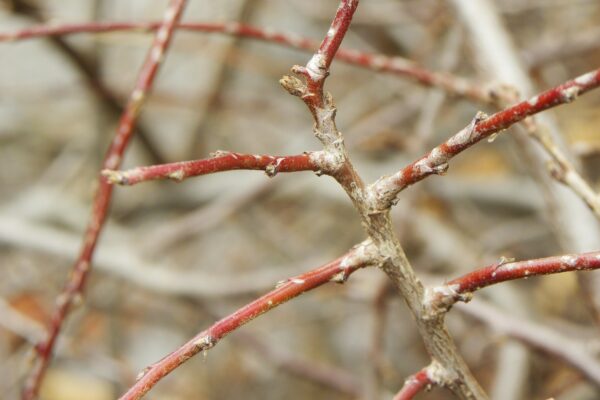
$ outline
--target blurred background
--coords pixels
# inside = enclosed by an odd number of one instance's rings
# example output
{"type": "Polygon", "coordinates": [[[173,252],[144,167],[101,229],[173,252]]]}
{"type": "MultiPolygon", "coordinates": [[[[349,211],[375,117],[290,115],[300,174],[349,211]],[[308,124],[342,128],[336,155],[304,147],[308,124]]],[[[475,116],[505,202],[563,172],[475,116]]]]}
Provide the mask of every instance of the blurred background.
{"type": "MultiPolygon", "coordinates": [[[[153,182],[115,189],[109,221],[99,243],[85,301],[69,317],[41,392],[43,400],[114,399],[133,382],[138,372],[217,320],[274,287],[276,282],[333,260],[365,237],[350,200],[332,179],[308,173],[282,174],[271,179],[256,171],[237,171],[174,182],[153,182]]],[[[116,127],[120,105],[127,99],[153,36],[143,32],[113,32],[0,43],[0,392],[5,399],[17,399],[32,356],[31,345],[39,339],[79,249],[102,158],[116,127]]],[[[390,399],[407,377],[430,362],[409,313],[381,270],[371,269],[356,272],[345,285],[326,285],[267,313],[178,369],[147,396],[156,399],[390,399]]],[[[124,161],[126,167],[202,158],[217,150],[283,155],[319,149],[305,104],[283,91],[277,81],[295,64],[305,64],[311,55],[279,45],[223,35],[181,31],[176,34],[124,161]]],[[[397,232],[418,275],[436,284],[503,257],[534,258],[574,252],[560,235],[566,230],[587,232],[598,223],[590,212],[583,220],[556,222],[557,204],[548,199],[544,168],[537,167],[511,129],[490,143],[484,141],[453,160],[445,177],[433,177],[405,191],[393,214],[397,232]]],[[[550,351],[514,340],[514,326],[566,339],[555,345],[595,356],[600,350],[598,315],[592,296],[597,288],[590,273],[534,278],[483,291],[475,296],[486,301],[455,308],[448,316],[449,327],[473,372],[495,399],[599,399],[598,386],[550,351]]],[[[327,85],[338,106],[337,122],[359,172],[368,182],[398,170],[468,124],[478,110],[494,110],[397,77],[334,62],[327,85]]],[[[450,1],[438,0],[364,0],[342,47],[409,58],[431,69],[450,72],[487,86],[500,81],[485,64],[471,32],[450,1]]],[[[596,0],[497,0],[494,5],[535,92],[548,88],[600,66],[600,3],[596,0]]],[[[191,0],[182,20],[202,22],[237,21],[321,40],[339,3],[333,0],[191,0]]],[[[92,21],[160,21],[168,1],[114,0],[0,0],[0,32],[12,32],[40,23],[57,24],[92,21]]],[[[548,112],[582,173],[596,189],[600,159],[600,93],[594,91],[571,104],[548,112]]],[[[448,391],[436,388],[419,399],[451,399],[448,391]]],[[[600,237],[582,238],[600,250],[600,237]]]]}

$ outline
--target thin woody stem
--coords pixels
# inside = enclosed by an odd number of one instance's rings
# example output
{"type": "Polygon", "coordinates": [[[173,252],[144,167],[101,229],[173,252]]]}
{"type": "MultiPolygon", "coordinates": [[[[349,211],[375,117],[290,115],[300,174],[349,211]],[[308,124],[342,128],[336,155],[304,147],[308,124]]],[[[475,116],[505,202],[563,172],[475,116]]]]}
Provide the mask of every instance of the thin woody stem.
{"type": "Polygon", "coordinates": [[[446,172],[449,160],[471,146],[482,140],[502,131],[532,115],[539,113],[555,106],[572,102],[576,97],[600,86],[600,69],[596,69],[539,94],[529,99],[518,103],[488,117],[481,113],[477,115],[471,124],[419,159],[393,175],[379,179],[372,187],[380,203],[378,207],[385,208],[397,201],[397,195],[407,187],[433,174],[442,174],[446,172]]]}
{"type": "Polygon", "coordinates": [[[140,167],[125,171],[103,170],[102,173],[110,183],[124,185],[132,185],[149,180],[170,179],[178,181],[191,177],[226,171],[239,170],[264,170],[269,177],[274,177],[278,172],[320,171],[317,153],[307,153],[291,156],[279,156],[244,154],[229,152],[216,152],[212,158],[198,160],[178,162],[144,167],[140,167]]]}
{"type": "Polygon", "coordinates": [[[190,358],[199,353],[208,350],[213,347],[228,334],[254,319],[276,307],[306,292],[329,282],[344,283],[353,272],[374,263],[373,248],[370,242],[366,241],[356,247],[345,255],[327,264],[316,269],[280,282],[274,290],[253,301],[212,325],[211,327],[201,332],[179,348],[159,361],[145,369],[139,376],[137,381],[125,394],[121,396],[119,400],[135,400],[142,397],[163,378],[190,358]]]}
{"type": "Polygon", "coordinates": [[[393,400],[412,400],[419,393],[426,389],[427,386],[432,383],[425,368],[407,378],[401,390],[394,396],[393,400]]]}
{"type": "MultiPolygon", "coordinates": [[[[358,50],[339,48],[335,55],[335,59],[349,64],[368,69],[411,79],[425,86],[441,88],[453,95],[468,98],[477,102],[489,104],[492,100],[489,90],[482,85],[473,83],[466,79],[442,72],[429,71],[411,60],[396,56],[392,57],[358,50]]],[[[317,41],[286,32],[279,32],[269,29],[235,22],[217,23],[195,23],[187,22],[176,25],[178,29],[199,32],[228,34],[246,38],[250,38],[278,44],[304,51],[313,52],[320,47],[317,41]]],[[[160,23],[156,22],[90,22],[76,24],[44,25],[29,27],[18,31],[6,33],[0,33],[0,42],[22,40],[50,36],[84,33],[101,33],[123,31],[136,31],[145,32],[157,29],[160,23]]]]}
{"type": "MultiPolygon", "coordinates": [[[[324,108],[326,101],[323,91],[324,84],[326,79],[329,74],[329,68],[350,25],[353,16],[359,3],[358,0],[342,0],[339,5],[330,27],[326,35],[318,49],[305,66],[296,66],[292,68],[293,72],[306,78],[306,86],[302,98],[313,114],[324,108]]],[[[319,117],[314,114],[317,124],[319,117]]]]}
{"type": "Polygon", "coordinates": [[[431,288],[427,290],[428,306],[433,313],[447,310],[457,301],[469,301],[473,292],[495,284],[511,280],[527,278],[533,276],[552,274],[575,271],[587,271],[600,269],[600,251],[580,254],[570,254],[516,262],[511,260],[502,259],[501,261],[476,270],[454,279],[443,285],[431,288]]]}
{"type": "MultiPolygon", "coordinates": [[[[113,187],[101,176],[94,201],[91,218],[85,234],[83,246],[63,291],[57,299],[57,304],[51,319],[46,339],[36,346],[37,358],[25,385],[22,396],[23,400],[30,400],[36,398],[46,370],[49,364],[58,335],[71,307],[79,302],[84,291],[86,280],[89,274],[93,254],[107,214],[113,187]]],[[[160,64],[169,45],[176,25],[182,14],[186,0],[171,0],[165,12],[164,20],[156,34],[152,45],[140,72],[135,88],[130,97],[120,121],[114,138],[104,158],[103,168],[114,169],[119,167],[126,147],[132,135],[140,109],[148,92],[150,91],[160,64]]]]}

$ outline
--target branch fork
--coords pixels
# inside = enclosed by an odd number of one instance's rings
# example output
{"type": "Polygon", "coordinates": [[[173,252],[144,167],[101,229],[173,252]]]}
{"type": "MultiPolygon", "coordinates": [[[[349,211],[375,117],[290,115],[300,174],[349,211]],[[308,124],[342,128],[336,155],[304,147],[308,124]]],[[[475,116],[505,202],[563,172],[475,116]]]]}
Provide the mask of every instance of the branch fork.
{"type": "Polygon", "coordinates": [[[426,288],[423,297],[423,310],[421,317],[425,319],[430,320],[443,317],[452,307],[457,301],[469,302],[472,298],[472,292],[463,293],[459,292],[460,285],[453,284],[455,285],[446,284],[438,286],[426,288]]]}

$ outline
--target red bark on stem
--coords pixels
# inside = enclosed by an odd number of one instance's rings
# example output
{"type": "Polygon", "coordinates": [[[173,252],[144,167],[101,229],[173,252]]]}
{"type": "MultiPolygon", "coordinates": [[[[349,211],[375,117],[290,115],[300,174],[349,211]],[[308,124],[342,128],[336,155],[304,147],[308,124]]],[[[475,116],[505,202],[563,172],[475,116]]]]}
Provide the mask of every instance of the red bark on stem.
{"type": "MultiPolygon", "coordinates": [[[[46,370],[49,364],[56,341],[64,321],[73,305],[80,301],[84,290],[86,279],[89,274],[93,253],[107,214],[113,187],[101,176],[99,180],[99,186],[95,196],[91,218],[86,231],[82,248],[62,293],[57,297],[57,303],[48,328],[47,338],[36,346],[37,358],[24,387],[22,398],[28,400],[36,398],[46,370]]],[[[174,29],[181,16],[187,0],[171,0],[166,10],[163,22],[157,32],[152,45],[140,72],[135,88],[131,95],[120,120],[116,134],[105,156],[103,163],[103,168],[114,169],[119,167],[125,149],[134,130],[140,108],[143,103],[145,97],[151,88],[159,66],[170,43],[174,29]]]]}
{"type": "Polygon", "coordinates": [[[122,185],[133,185],[144,181],[162,179],[170,179],[178,181],[191,177],[225,171],[238,170],[264,170],[270,178],[281,172],[312,171],[318,171],[320,168],[309,153],[291,156],[280,156],[258,155],[224,152],[218,152],[214,157],[206,159],[178,162],[137,168],[125,171],[104,170],[102,173],[110,183],[114,183],[122,185]]]}
{"type": "Polygon", "coordinates": [[[305,66],[294,66],[291,70],[295,73],[304,76],[306,80],[306,87],[302,96],[303,101],[306,103],[316,120],[318,119],[318,110],[323,109],[325,99],[323,93],[324,82],[329,74],[329,68],[351,23],[353,15],[358,5],[359,0],[342,0],[339,5],[326,36],[322,41],[317,51],[311,58],[305,66]]]}
{"type": "Polygon", "coordinates": [[[432,315],[441,312],[446,312],[456,301],[470,301],[473,292],[492,285],[511,280],[527,278],[532,276],[552,274],[574,271],[587,271],[600,269],[600,251],[586,253],[557,256],[516,262],[504,259],[498,262],[466,274],[443,285],[427,289],[427,298],[426,305],[432,315]]]}
{"type": "Polygon", "coordinates": [[[525,278],[532,276],[552,274],[572,271],[593,270],[600,268],[600,251],[588,253],[558,256],[515,262],[501,262],[490,265],[466,274],[447,283],[448,286],[453,288],[458,294],[470,293],[488,286],[510,280],[525,278]]]}
{"type": "MultiPolygon", "coordinates": [[[[400,57],[391,57],[379,54],[349,49],[338,49],[334,59],[364,68],[410,78],[426,86],[439,87],[454,95],[467,97],[478,102],[488,103],[492,100],[488,91],[481,85],[475,84],[466,79],[454,76],[450,74],[430,71],[410,60],[400,57]]],[[[272,31],[273,30],[235,22],[225,23],[182,23],[177,25],[178,29],[201,32],[226,34],[261,40],[294,48],[304,51],[314,52],[320,46],[317,41],[289,33],[272,31]]],[[[87,23],[35,26],[8,33],[0,33],[0,42],[20,40],[50,36],[83,33],[99,33],[121,31],[147,31],[157,29],[160,23],[156,22],[91,22],[87,23]]]]}
{"type": "Polygon", "coordinates": [[[345,255],[329,263],[314,270],[280,282],[274,290],[253,301],[212,325],[211,327],[201,332],[179,348],[156,363],[146,368],[140,375],[137,381],[125,394],[121,396],[119,400],[134,400],[142,397],[163,378],[190,358],[200,352],[205,351],[213,347],[224,337],[238,328],[272,309],[306,292],[331,281],[342,283],[354,272],[360,268],[367,266],[371,261],[368,255],[369,243],[363,243],[345,255]]]}
{"type": "Polygon", "coordinates": [[[600,86],[600,69],[597,69],[539,94],[529,99],[518,103],[488,117],[481,113],[477,115],[471,124],[419,159],[393,175],[379,179],[372,187],[380,201],[380,207],[385,208],[395,203],[397,195],[407,187],[431,175],[445,173],[450,159],[483,139],[507,129],[512,125],[523,120],[528,117],[553,107],[573,101],[576,97],[600,86]]]}
{"type": "Polygon", "coordinates": [[[393,400],[412,400],[415,396],[426,388],[431,382],[426,369],[422,369],[422,370],[407,378],[401,390],[394,396],[393,400]]]}

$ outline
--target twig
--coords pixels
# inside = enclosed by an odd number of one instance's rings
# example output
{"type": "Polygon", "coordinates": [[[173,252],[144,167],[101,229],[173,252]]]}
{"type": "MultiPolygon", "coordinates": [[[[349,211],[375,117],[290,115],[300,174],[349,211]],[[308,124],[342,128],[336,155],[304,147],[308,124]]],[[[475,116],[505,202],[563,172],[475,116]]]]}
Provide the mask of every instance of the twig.
{"type": "Polygon", "coordinates": [[[342,283],[355,271],[373,263],[373,245],[367,241],[359,245],[345,255],[319,268],[286,280],[279,283],[275,289],[234,312],[200,333],[178,349],[144,370],[136,382],[119,400],[132,400],[141,398],[147,392],[160,380],[193,356],[202,351],[206,351],[213,347],[224,337],[241,326],[276,307],[306,292],[331,281],[342,283]]]}
{"type": "Polygon", "coordinates": [[[371,187],[381,202],[378,207],[383,209],[396,202],[398,194],[407,187],[433,174],[444,174],[448,168],[448,161],[452,158],[481,140],[506,129],[512,125],[523,120],[527,117],[556,106],[572,102],[578,96],[598,87],[600,83],[600,69],[596,69],[539,94],[528,100],[520,102],[488,117],[482,113],[478,113],[469,126],[462,130],[418,160],[393,175],[381,178],[371,187]]]}
{"type": "MultiPolygon", "coordinates": [[[[107,214],[113,187],[100,176],[98,189],[95,197],[91,219],[84,237],[83,247],[75,264],[73,270],[63,291],[57,300],[57,305],[53,314],[46,339],[36,346],[38,356],[25,385],[22,398],[28,400],[36,398],[44,375],[50,361],[55,343],[64,321],[73,305],[77,304],[81,299],[96,244],[107,214]]],[[[104,168],[115,169],[120,165],[123,154],[133,132],[139,112],[145,98],[152,86],[155,77],[172,37],[175,26],[182,14],[186,0],[171,0],[165,14],[163,22],[156,35],[145,62],[140,72],[136,86],[130,97],[120,121],[116,134],[105,157],[103,164],[104,168]]]]}
{"type": "MultiPolygon", "coordinates": [[[[451,74],[429,71],[412,61],[399,57],[390,57],[378,54],[348,49],[338,49],[335,59],[364,68],[409,78],[425,86],[440,87],[449,93],[457,96],[466,97],[478,102],[489,103],[492,99],[487,89],[481,85],[475,84],[463,78],[457,77],[451,74]]],[[[305,51],[313,52],[318,46],[318,42],[292,34],[235,22],[225,23],[181,23],[177,27],[183,30],[234,35],[249,38],[275,43],[305,51]]],[[[0,33],[0,42],[21,40],[47,36],[75,34],[80,33],[98,33],[122,31],[139,31],[144,32],[157,29],[159,23],[155,22],[142,23],[122,22],[91,22],[79,24],[62,24],[57,26],[45,25],[27,28],[19,31],[8,33],[0,33]]]]}
{"type": "Polygon", "coordinates": [[[447,310],[457,301],[469,301],[473,292],[492,285],[506,281],[525,278],[532,276],[552,274],[573,271],[588,271],[600,268],[600,251],[574,255],[565,255],[515,262],[510,260],[502,259],[498,262],[466,274],[443,285],[428,289],[427,296],[427,306],[432,313],[436,313],[442,310],[447,310]]]}
{"type": "Polygon", "coordinates": [[[412,400],[417,394],[426,389],[426,387],[432,383],[432,382],[428,374],[428,370],[429,369],[425,368],[407,378],[401,390],[394,396],[393,400],[412,400]]]}
{"type": "Polygon", "coordinates": [[[278,156],[245,154],[219,151],[211,158],[191,161],[187,161],[144,167],[140,167],[126,171],[103,170],[102,173],[111,184],[128,185],[134,185],[141,182],[160,179],[170,179],[178,181],[191,177],[219,172],[235,170],[263,170],[269,177],[273,177],[280,172],[319,171],[320,167],[317,161],[322,154],[318,152],[292,156],[278,156]]]}

